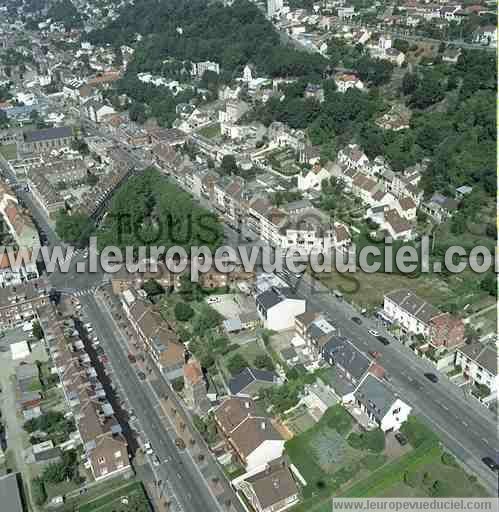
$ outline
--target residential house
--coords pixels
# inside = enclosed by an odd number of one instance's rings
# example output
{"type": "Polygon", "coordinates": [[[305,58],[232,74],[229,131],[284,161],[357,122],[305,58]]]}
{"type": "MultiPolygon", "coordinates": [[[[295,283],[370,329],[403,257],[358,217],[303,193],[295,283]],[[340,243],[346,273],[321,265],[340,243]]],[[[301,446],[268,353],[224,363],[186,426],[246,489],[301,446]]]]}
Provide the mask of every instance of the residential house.
{"type": "Polygon", "coordinates": [[[328,319],[322,313],[307,311],[295,317],[295,334],[306,342],[307,349],[306,353],[310,355],[316,360],[322,354],[322,350],[331,337],[337,330],[328,319]]]}
{"type": "Polygon", "coordinates": [[[422,204],[422,211],[427,214],[439,223],[445,222],[450,217],[458,210],[459,202],[455,199],[449,198],[439,193],[434,193],[430,200],[422,204]]]}
{"type": "Polygon", "coordinates": [[[456,64],[462,52],[461,48],[447,48],[442,55],[442,61],[447,63],[456,64]]]}
{"type": "Polygon", "coordinates": [[[144,344],[145,348],[151,355],[153,359],[161,371],[165,374],[168,379],[175,379],[183,376],[183,370],[185,354],[185,350],[183,345],[179,340],[176,334],[162,318],[160,314],[153,306],[149,304],[140,296],[138,291],[128,289],[123,292],[122,297],[122,305],[127,317],[139,338],[144,344]]]}
{"type": "Polygon", "coordinates": [[[231,395],[243,397],[246,396],[253,397],[257,395],[261,389],[265,389],[274,386],[279,383],[278,377],[274,372],[247,367],[238,374],[230,379],[228,386],[231,395]]]}
{"type": "Polygon", "coordinates": [[[198,361],[191,359],[184,366],[184,396],[187,406],[197,414],[202,417],[208,412],[211,407],[211,405],[207,397],[207,383],[202,370],[201,366],[198,361]]]}
{"type": "Polygon", "coordinates": [[[224,438],[228,446],[235,454],[248,471],[262,466],[272,461],[280,458],[283,454],[285,441],[273,425],[270,419],[257,415],[254,402],[250,398],[228,397],[214,412],[214,417],[217,428],[224,438]]]}
{"type": "Polygon", "coordinates": [[[289,288],[281,288],[271,287],[271,288],[257,295],[255,299],[258,313],[263,323],[265,328],[278,331],[288,329],[294,326],[295,317],[305,312],[306,306],[306,301],[300,298],[289,288]]]}
{"type": "Polygon", "coordinates": [[[348,73],[342,73],[335,76],[335,82],[338,92],[344,93],[348,90],[352,88],[363,90],[365,87],[363,83],[356,75],[348,73]]]}
{"type": "Polygon", "coordinates": [[[308,99],[313,99],[320,103],[324,102],[324,90],[320,85],[316,84],[308,83],[305,89],[304,93],[304,97],[308,99]]]}
{"type": "Polygon", "coordinates": [[[384,212],[384,220],[380,226],[381,230],[385,230],[393,240],[403,240],[405,241],[412,240],[414,236],[414,226],[398,213],[397,209],[392,209],[384,212]]]}
{"type": "Polygon", "coordinates": [[[281,512],[290,508],[298,503],[300,499],[299,489],[292,472],[287,461],[283,458],[271,462],[262,467],[244,475],[234,480],[233,484],[236,489],[243,493],[246,498],[256,512],[281,512]]]}
{"type": "Polygon", "coordinates": [[[299,190],[307,191],[312,190],[321,191],[321,188],[323,180],[329,179],[330,175],[328,171],[323,167],[317,164],[305,174],[300,173],[298,176],[298,181],[297,185],[299,190]]]}
{"type": "Polygon", "coordinates": [[[338,159],[339,163],[345,165],[349,169],[361,170],[369,166],[369,159],[357,144],[351,144],[339,151],[338,155],[338,159]]]}
{"type": "Polygon", "coordinates": [[[432,305],[419,297],[408,289],[399,289],[384,295],[384,306],[380,314],[382,319],[391,324],[397,324],[406,333],[413,335],[421,335],[428,339],[435,347],[445,347],[449,348],[463,344],[464,339],[464,327],[463,322],[447,313],[442,313],[432,305]]]}
{"type": "Polygon", "coordinates": [[[322,356],[325,361],[335,368],[335,381],[333,386],[336,393],[345,404],[354,401],[354,391],[360,383],[368,371],[372,364],[372,360],[368,358],[365,354],[357,349],[347,338],[333,334],[322,348],[322,356]]]}
{"type": "Polygon", "coordinates": [[[25,250],[35,249],[40,247],[40,241],[37,229],[33,221],[28,213],[20,207],[17,198],[16,193],[5,184],[3,182],[0,186],[0,213],[6,226],[19,248],[25,250]]]}
{"type": "Polygon", "coordinates": [[[32,196],[47,216],[48,217],[54,219],[61,209],[65,209],[65,201],[58,190],[41,174],[29,174],[28,181],[28,186],[32,196]]]}
{"type": "Polygon", "coordinates": [[[499,380],[497,362],[497,347],[493,344],[474,343],[469,345],[464,345],[456,350],[455,366],[461,367],[464,376],[470,383],[486,386],[490,391],[490,396],[485,398],[488,401],[497,397],[499,386],[499,380]]]}
{"type": "Polygon", "coordinates": [[[483,26],[478,28],[475,32],[473,42],[487,46],[496,46],[497,42],[497,27],[493,25],[483,26]]]}
{"type": "Polygon", "coordinates": [[[36,318],[36,310],[49,302],[49,284],[45,279],[40,279],[27,282],[14,288],[0,288],[0,329],[8,329],[22,325],[26,322],[36,318]]]}
{"type": "Polygon", "coordinates": [[[361,411],[367,414],[370,422],[374,423],[378,427],[384,432],[398,431],[403,424],[408,418],[412,408],[395,395],[391,389],[381,380],[372,374],[367,374],[355,391],[354,395],[356,405],[360,407],[361,411]]]}

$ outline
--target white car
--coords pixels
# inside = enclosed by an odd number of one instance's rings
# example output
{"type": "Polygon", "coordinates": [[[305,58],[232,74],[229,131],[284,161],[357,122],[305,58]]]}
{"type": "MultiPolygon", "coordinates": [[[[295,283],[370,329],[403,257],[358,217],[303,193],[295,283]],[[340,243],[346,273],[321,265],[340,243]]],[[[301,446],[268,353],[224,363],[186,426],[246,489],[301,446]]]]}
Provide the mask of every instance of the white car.
{"type": "Polygon", "coordinates": [[[372,329],[368,331],[368,333],[375,337],[378,337],[380,335],[378,331],[374,330],[372,330],[372,329]]]}
{"type": "Polygon", "coordinates": [[[158,466],[160,465],[160,461],[157,455],[152,458],[153,464],[154,466],[158,466]]]}
{"type": "Polygon", "coordinates": [[[210,304],[214,304],[222,302],[220,301],[222,300],[218,297],[210,297],[207,299],[207,303],[210,304]]]}

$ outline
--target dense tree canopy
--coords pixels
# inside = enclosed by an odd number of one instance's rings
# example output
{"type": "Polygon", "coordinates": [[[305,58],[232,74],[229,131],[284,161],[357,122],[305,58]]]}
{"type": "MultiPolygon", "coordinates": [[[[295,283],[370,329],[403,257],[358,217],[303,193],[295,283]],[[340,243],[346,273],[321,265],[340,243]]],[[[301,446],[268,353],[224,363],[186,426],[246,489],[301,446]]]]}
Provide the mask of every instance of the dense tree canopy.
{"type": "Polygon", "coordinates": [[[223,240],[222,228],[213,214],[197,206],[188,193],[182,191],[175,185],[168,181],[155,170],[149,169],[139,176],[131,178],[115,195],[108,215],[98,232],[98,247],[115,246],[123,249],[127,246],[139,247],[164,246],[166,251],[173,246],[182,246],[188,254],[192,246],[207,246],[215,250],[223,240]]]}
{"type": "Polygon", "coordinates": [[[259,72],[277,76],[294,76],[315,75],[320,76],[326,65],[326,60],[319,55],[312,55],[280,45],[279,36],[273,29],[271,24],[257,6],[244,0],[237,0],[231,7],[225,7],[219,3],[209,3],[205,0],[170,0],[154,3],[147,0],[140,0],[122,10],[121,16],[105,28],[91,33],[89,38],[96,43],[111,43],[115,46],[126,43],[130,44],[135,38],[137,33],[146,35],[137,48],[130,70],[161,72],[164,66],[171,67],[171,63],[165,60],[173,58],[179,61],[196,61],[212,60],[217,62],[230,74],[241,71],[243,66],[250,62],[257,66],[259,72]]]}

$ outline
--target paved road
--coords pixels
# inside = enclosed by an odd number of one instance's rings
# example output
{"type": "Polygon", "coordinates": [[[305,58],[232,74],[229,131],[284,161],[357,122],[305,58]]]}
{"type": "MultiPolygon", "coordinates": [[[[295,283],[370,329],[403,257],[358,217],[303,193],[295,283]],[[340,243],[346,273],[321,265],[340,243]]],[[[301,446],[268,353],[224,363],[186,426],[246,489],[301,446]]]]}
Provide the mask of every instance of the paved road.
{"type": "Polygon", "coordinates": [[[184,512],[213,511],[219,511],[220,507],[209,490],[206,482],[202,478],[187,452],[180,452],[176,447],[172,439],[176,437],[172,427],[166,428],[160,416],[159,404],[152,395],[152,390],[148,384],[140,381],[135,371],[129,363],[125,354],[127,340],[123,338],[113,319],[97,301],[94,296],[84,296],[81,301],[105,350],[113,363],[114,373],[136,415],[140,419],[144,432],[152,445],[161,462],[160,466],[153,467],[162,481],[168,480],[184,512]]]}
{"type": "MultiPolygon", "coordinates": [[[[437,385],[424,378],[425,371],[435,373],[434,365],[418,357],[391,336],[374,320],[362,318],[362,325],[358,325],[350,319],[360,314],[347,303],[337,299],[316,284],[311,285],[308,279],[301,279],[296,289],[298,293],[306,298],[310,308],[326,312],[342,334],[351,339],[358,349],[365,352],[374,351],[381,352],[380,363],[385,369],[395,392],[410,404],[426,423],[436,431],[444,442],[469,468],[475,472],[493,495],[498,495],[498,477],[480,459],[485,456],[493,455],[498,447],[498,428],[495,417],[472,398],[464,395],[460,389],[442,375],[437,385]],[[368,329],[376,329],[392,341],[389,346],[384,346],[373,336],[368,333],[368,329]]],[[[298,280],[281,275],[290,284],[295,286],[298,280]]]]}

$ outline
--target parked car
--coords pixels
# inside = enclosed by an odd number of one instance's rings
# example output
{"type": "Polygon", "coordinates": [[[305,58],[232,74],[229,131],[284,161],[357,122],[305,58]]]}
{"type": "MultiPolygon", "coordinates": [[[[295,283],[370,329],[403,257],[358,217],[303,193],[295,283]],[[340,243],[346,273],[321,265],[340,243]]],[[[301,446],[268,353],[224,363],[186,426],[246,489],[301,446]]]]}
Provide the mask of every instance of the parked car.
{"type": "Polygon", "coordinates": [[[499,464],[491,457],[487,456],[483,458],[482,457],[482,462],[486,465],[492,470],[495,471],[499,471],[499,464]]]}
{"type": "Polygon", "coordinates": [[[144,381],[146,378],[146,374],[144,372],[140,371],[138,371],[137,374],[140,380],[144,381]]]}
{"type": "Polygon", "coordinates": [[[406,445],[408,442],[407,438],[406,437],[403,433],[399,432],[398,431],[395,435],[395,437],[399,444],[402,446],[406,445]]]}
{"type": "Polygon", "coordinates": [[[129,353],[128,354],[127,356],[130,363],[135,364],[136,362],[136,358],[133,354],[129,353]]]}
{"type": "Polygon", "coordinates": [[[160,465],[160,461],[157,455],[155,455],[152,460],[153,461],[153,465],[155,466],[159,466],[160,465]]]}
{"type": "Polygon", "coordinates": [[[368,329],[368,333],[375,337],[379,337],[380,336],[378,331],[370,329],[369,331],[368,329]]]}
{"type": "Polygon", "coordinates": [[[351,320],[358,325],[361,325],[362,324],[362,320],[358,317],[352,317],[351,320]]]}
{"type": "Polygon", "coordinates": [[[390,344],[390,341],[385,337],[381,336],[377,336],[377,338],[382,344],[386,346],[390,344]]]}
{"type": "Polygon", "coordinates": [[[177,437],[175,441],[175,443],[178,449],[182,450],[186,448],[185,442],[181,438],[177,437]]]}
{"type": "Polygon", "coordinates": [[[426,373],[424,373],[425,378],[426,378],[431,381],[431,382],[436,383],[438,382],[438,378],[435,374],[428,372],[426,373]]]}

